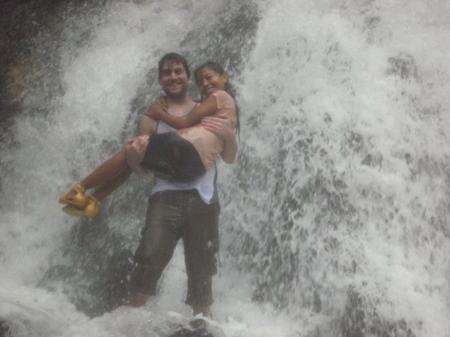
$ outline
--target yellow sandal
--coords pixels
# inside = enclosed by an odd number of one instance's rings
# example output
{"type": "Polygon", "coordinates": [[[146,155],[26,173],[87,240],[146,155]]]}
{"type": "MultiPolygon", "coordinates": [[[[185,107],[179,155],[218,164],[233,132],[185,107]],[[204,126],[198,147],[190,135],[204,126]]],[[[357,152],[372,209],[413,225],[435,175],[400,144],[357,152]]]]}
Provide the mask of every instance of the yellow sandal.
{"type": "Polygon", "coordinates": [[[84,188],[80,183],[76,183],[69,191],[62,195],[59,199],[59,203],[66,205],[73,206],[76,208],[81,209],[85,208],[87,204],[87,199],[84,193],[85,193],[85,189],[84,188]]]}
{"type": "Polygon", "coordinates": [[[93,218],[97,216],[100,212],[101,208],[100,203],[96,198],[92,196],[88,196],[87,199],[86,207],[84,209],[84,215],[89,218],[93,218]]]}
{"type": "Polygon", "coordinates": [[[100,203],[96,198],[92,196],[88,196],[87,198],[86,196],[86,206],[82,208],[77,207],[73,205],[68,205],[63,208],[63,211],[67,214],[74,217],[80,217],[84,216],[88,218],[93,218],[97,216],[100,212],[101,208],[100,203]]]}

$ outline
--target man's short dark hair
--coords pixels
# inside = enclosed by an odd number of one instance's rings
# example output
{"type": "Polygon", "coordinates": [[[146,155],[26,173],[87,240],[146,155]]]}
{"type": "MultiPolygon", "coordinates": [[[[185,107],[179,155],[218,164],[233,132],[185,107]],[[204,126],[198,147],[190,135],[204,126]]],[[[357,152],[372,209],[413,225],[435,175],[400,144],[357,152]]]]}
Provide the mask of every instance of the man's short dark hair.
{"type": "Polygon", "coordinates": [[[187,74],[188,78],[190,78],[190,70],[187,61],[184,57],[179,54],[175,53],[171,52],[173,53],[168,53],[163,56],[160,60],[158,64],[158,75],[160,79],[161,75],[162,68],[166,62],[170,62],[181,63],[183,66],[187,74]]]}

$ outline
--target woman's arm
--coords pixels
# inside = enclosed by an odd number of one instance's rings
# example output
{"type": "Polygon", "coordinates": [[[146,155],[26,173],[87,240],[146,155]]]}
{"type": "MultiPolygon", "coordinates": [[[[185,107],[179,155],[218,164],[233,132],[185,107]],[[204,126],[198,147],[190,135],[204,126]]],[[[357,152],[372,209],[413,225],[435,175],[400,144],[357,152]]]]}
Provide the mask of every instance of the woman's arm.
{"type": "Polygon", "coordinates": [[[222,159],[227,163],[231,164],[235,162],[238,149],[238,145],[236,137],[235,130],[229,126],[227,122],[223,119],[218,117],[208,117],[203,119],[201,123],[204,128],[213,133],[220,139],[224,142],[224,148],[221,154],[222,159]]]}
{"type": "Polygon", "coordinates": [[[182,116],[176,116],[169,114],[165,108],[161,104],[152,106],[149,110],[147,115],[151,118],[155,120],[161,120],[175,128],[179,129],[189,127],[199,123],[201,119],[207,116],[214,114],[217,110],[217,103],[216,99],[213,94],[208,96],[208,97],[187,114],[182,116]]]}

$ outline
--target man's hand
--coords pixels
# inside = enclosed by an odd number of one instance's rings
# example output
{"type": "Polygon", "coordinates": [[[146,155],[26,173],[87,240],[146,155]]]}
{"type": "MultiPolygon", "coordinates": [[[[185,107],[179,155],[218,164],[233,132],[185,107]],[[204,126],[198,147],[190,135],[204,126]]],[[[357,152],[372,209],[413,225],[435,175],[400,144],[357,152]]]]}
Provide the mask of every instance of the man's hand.
{"type": "Polygon", "coordinates": [[[133,171],[140,175],[145,175],[146,173],[144,169],[140,165],[145,155],[149,140],[149,135],[142,135],[128,140],[125,146],[127,163],[133,171]]]}
{"type": "Polygon", "coordinates": [[[230,139],[235,137],[234,129],[230,127],[229,122],[225,119],[220,117],[206,117],[202,119],[201,124],[205,129],[213,133],[220,139],[225,142],[230,139]]]}
{"type": "Polygon", "coordinates": [[[227,163],[230,164],[234,162],[236,158],[238,146],[237,145],[236,137],[234,128],[231,127],[227,119],[221,118],[226,116],[220,116],[218,117],[206,117],[202,119],[201,124],[205,129],[213,133],[220,139],[224,142],[224,148],[221,154],[222,159],[227,163]]]}
{"type": "Polygon", "coordinates": [[[129,164],[133,163],[134,164],[140,164],[144,158],[147,147],[149,140],[149,136],[145,135],[140,135],[142,136],[135,137],[127,141],[126,147],[127,151],[127,160],[129,164]]]}

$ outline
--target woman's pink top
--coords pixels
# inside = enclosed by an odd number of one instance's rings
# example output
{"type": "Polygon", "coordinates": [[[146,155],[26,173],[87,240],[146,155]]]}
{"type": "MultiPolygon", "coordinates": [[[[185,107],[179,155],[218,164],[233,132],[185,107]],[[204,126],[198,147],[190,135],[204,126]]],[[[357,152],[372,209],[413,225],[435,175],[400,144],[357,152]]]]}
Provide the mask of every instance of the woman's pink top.
{"type": "MultiPolygon", "coordinates": [[[[203,164],[207,170],[213,167],[215,161],[222,152],[224,148],[224,143],[216,135],[202,127],[200,123],[191,127],[178,130],[179,135],[183,138],[191,142],[199,154],[203,164]]],[[[217,112],[211,116],[213,117],[217,115],[225,115],[230,127],[235,129],[237,124],[236,107],[234,99],[226,92],[221,89],[210,94],[216,98],[217,104],[217,112]]]]}

